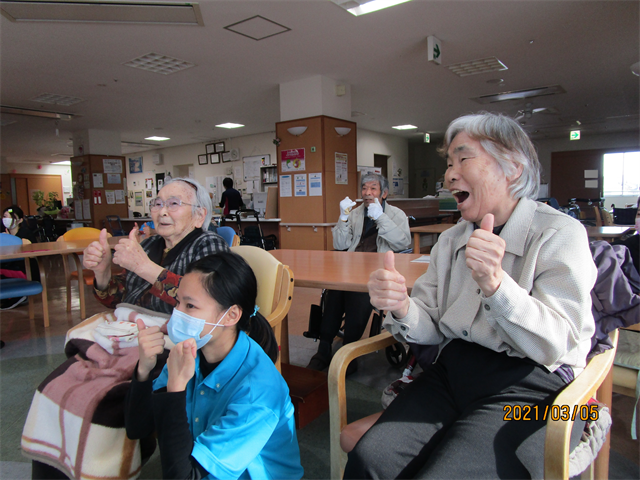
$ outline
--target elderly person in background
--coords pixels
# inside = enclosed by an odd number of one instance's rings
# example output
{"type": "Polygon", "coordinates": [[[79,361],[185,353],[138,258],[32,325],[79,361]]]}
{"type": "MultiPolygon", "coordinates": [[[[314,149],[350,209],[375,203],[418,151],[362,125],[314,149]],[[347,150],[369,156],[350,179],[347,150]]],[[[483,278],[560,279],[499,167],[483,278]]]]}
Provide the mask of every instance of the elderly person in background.
{"type": "Polygon", "coordinates": [[[175,304],[176,291],[181,278],[189,264],[205,256],[228,249],[226,242],[217,234],[207,231],[212,216],[212,206],[210,198],[204,187],[194,180],[186,178],[175,178],[165,184],[151,204],[150,210],[157,234],[138,243],[136,238],[137,228],[133,229],[128,238],[121,239],[115,248],[113,257],[107,241],[106,230],[102,230],[99,240],[93,242],[85,249],[83,263],[85,268],[93,270],[95,274],[94,292],[98,300],[106,306],[113,308],[119,303],[123,302],[141,306],[158,312],[171,313],[175,304]],[[111,267],[113,263],[129,271],[124,274],[112,276],[111,267]]]}
{"type": "MultiPolygon", "coordinates": [[[[447,129],[443,146],[448,166],[445,179],[464,221],[443,233],[432,250],[429,268],[416,282],[409,298],[404,278],[395,270],[392,253],[385,256],[385,268],[370,274],[369,289],[372,305],[389,312],[383,325],[397,338],[418,344],[439,344],[439,358],[396,398],[349,455],[344,478],[542,478],[546,419],[541,415],[524,422],[505,422],[506,409],[514,405],[537,407],[543,413],[560,391],[584,369],[595,327],[591,309],[590,293],[597,276],[584,227],[575,219],[536,201],[539,184],[539,164],[533,145],[518,123],[504,116],[485,113],[457,118],[447,129]]],[[[572,428],[579,437],[581,428],[572,428]]]]}
{"type": "MultiPolygon", "coordinates": [[[[361,182],[361,192],[363,204],[352,210],[356,203],[347,197],[340,202],[340,218],[333,230],[333,245],[335,249],[362,252],[376,252],[399,251],[409,248],[411,241],[408,219],[402,210],[385,202],[389,191],[388,181],[384,176],[376,174],[363,175],[361,182]]],[[[344,345],[359,340],[364,332],[372,310],[368,292],[352,292],[329,290],[325,293],[324,308],[320,330],[320,340],[317,353],[312,357],[307,367],[314,370],[324,370],[329,366],[332,356],[332,342],[341,327],[343,315],[345,319],[344,332],[344,345]]],[[[355,359],[349,366],[347,374],[353,373],[358,367],[355,359]]]]}

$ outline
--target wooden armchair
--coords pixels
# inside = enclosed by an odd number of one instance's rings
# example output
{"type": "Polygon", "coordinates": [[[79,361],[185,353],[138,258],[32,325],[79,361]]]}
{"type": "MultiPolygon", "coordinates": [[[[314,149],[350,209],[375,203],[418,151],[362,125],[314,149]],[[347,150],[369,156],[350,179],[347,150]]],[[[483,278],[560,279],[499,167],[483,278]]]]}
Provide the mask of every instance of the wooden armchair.
{"type": "MultiPolygon", "coordinates": [[[[347,424],[345,377],[347,367],[352,360],[358,357],[384,348],[395,343],[395,338],[385,330],[381,334],[343,346],[334,356],[330,365],[328,382],[330,419],[330,445],[331,479],[342,479],[347,459],[347,455],[341,446],[341,442],[351,445],[355,444],[356,439],[341,439],[341,434],[347,424]]],[[[619,332],[615,331],[610,335],[614,348],[594,357],[583,372],[556,398],[554,405],[569,405],[573,412],[573,406],[585,405],[589,399],[597,396],[598,400],[611,408],[611,372],[619,332]]],[[[545,479],[569,479],[569,445],[572,421],[553,421],[550,417],[547,424],[545,447],[545,479]]],[[[596,478],[608,478],[609,443],[608,439],[603,446],[595,462],[596,478]]],[[[380,414],[375,414],[358,421],[359,426],[349,429],[351,434],[362,434],[376,421],[380,414]]]]}
{"type": "MultiPolygon", "coordinates": [[[[258,286],[258,293],[256,301],[261,313],[272,326],[279,348],[282,344],[282,323],[291,307],[294,284],[293,274],[290,268],[280,262],[268,252],[260,248],[252,246],[233,246],[231,251],[243,257],[252,269],[257,278],[258,286]]],[[[276,366],[281,372],[281,360],[279,355],[276,366]]]]}

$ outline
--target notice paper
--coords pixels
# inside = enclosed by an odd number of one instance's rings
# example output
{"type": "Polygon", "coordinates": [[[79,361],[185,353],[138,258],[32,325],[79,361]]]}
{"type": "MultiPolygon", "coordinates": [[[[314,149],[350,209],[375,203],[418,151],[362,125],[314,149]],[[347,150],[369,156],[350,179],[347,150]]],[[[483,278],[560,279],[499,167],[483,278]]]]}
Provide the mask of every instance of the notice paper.
{"type": "Polygon", "coordinates": [[[105,190],[106,202],[108,204],[115,204],[115,192],[112,190],[105,190]]]}
{"type": "Polygon", "coordinates": [[[84,219],[89,220],[91,219],[91,200],[89,199],[83,199],[83,211],[84,219]]]}
{"type": "Polygon", "coordinates": [[[295,197],[307,196],[307,178],[306,174],[295,174],[295,197]]]}
{"type": "Polygon", "coordinates": [[[93,187],[96,188],[103,188],[103,174],[101,173],[94,173],[93,176],[93,187]]]}
{"type": "Polygon", "coordinates": [[[291,175],[281,175],[280,180],[280,196],[283,197],[291,197],[292,195],[292,190],[291,175]]]}
{"type": "Polygon", "coordinates": [[[74,198],[74,205],[75,219],[79,220],[83,220],[83,215],[82,200],[77,198],[74,198]]]}
{"type": "Polygon", "coordinates": [[[322,196],[322,173],[309,173],[309,196],[322,196]]]}
{"type": "Polygon", "coordinates": [[[598,188],[598,180],[585,180],[585,188],[598,188]]]}
{"type": "Polygon", "coordinates": [[[110,184],[121,184],[121,175],[119,174],[107,174],[107,183],[110,184]]]}
{"type": "Polygon", "coordinates": [[[116,190],[115,193],[115,199],[117,204],[124,204],[126,195],[124,190],[116,190]]]}
{"type": "Polygon", "coordinates": [[[411,261],[411,263],[430,263],[430,255],[423,255],[423,256],[411,261]]]}
{"type": "Polygon", "coordinates": [[[120,174],[123,173],[122,159],[103,159],[103,169],[104,173],[116,173],[120,174]]]}

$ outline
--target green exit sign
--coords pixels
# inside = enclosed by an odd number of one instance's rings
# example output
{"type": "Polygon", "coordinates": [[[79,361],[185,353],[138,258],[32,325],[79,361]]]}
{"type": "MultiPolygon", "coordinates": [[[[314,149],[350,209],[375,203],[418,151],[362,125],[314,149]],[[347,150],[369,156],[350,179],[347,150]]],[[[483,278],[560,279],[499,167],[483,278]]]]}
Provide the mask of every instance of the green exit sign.
{"type": "Polygon", "coordinates": [[[425,133],[424,136],[424,143],[430,143],[430,135],[429,133],[425,133]]]}
{"type": "Polygon", "coordinates": [[[579,140],[580,138],[580,130],[570,131],[570,140],[579,140]]]}

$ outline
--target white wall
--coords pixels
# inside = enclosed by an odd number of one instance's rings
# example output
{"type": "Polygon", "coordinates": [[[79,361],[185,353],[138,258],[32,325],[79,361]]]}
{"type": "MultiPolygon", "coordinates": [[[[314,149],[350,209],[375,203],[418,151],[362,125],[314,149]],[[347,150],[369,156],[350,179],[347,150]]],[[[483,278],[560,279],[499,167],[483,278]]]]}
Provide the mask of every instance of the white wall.
{"type": "Polygon", "coordinates": [[[71,173],[71,165],[40,165],[33,163],[12,163],[2,162],[0,169],[0,173],[7,174],[13,173],[26,174],[51,175],[59,175],[62,177],[63,191],[67,190],[70,194],[63,194],[62,204],[66,206],[66,198],[71,197],[72,186],[71,173]]]}
{"type": "MultiPolygon", "coordinates": [[[[240,160],[232,162],[202,165],[198,165],[198,155],[206,153],[205,143],[201,143],[150,150],[144,152],[124,155],[127,159],[127,181],[129,191],[145,191],[145,178],[153,178],[155,188],[155,173],[169,173],[174,177],[178,175],[173,166],[180,165],[190,165],[189,171],[193,171],[193,178],[204,185],[207,176],[232,176],[233,168],[237,166],[241,166],[243,157],[267,154],[271,155],[272,162],[276,155],[276,147],[273,143],[275,132],[261,134],[239,137],[224,140],[226,151],[238,147],[240,160]],[[128,159],[143,156],[143,173],[129,174],[128,159]],[[163,165],[155,165],[152,161],[152,155],[158,153],[163,155],[163,165]]],[[[246,191],[246,185],[243,178],[234,178],[234,183],[236,188],[243,193],[246,191]]],[[[141,208],[129,208],[133,211],[143,212],[141,208]]],[[[143,192],[143,197],[146,205],[148,199],[143,192]]]]}
{"type": "Polygon", "coordinates": [[[567,138],[558,138],[534,141],[542,168],[542,183],[549,183],[550,179],[551,165],[551,153],[555,152],[585,150],[611,148],[638,148],[640,141],[637,132],[625,132],[621,133],[617,133],[597,135],[583,135],[581,139],[576,141],[572,141],[567,138]]]}
{"type": "Polygon", "coordinates": [[[357,151],[357,161],[358,165],[369,166],[374,166],[374,154],[377,154],[389,156],[387,169],[389,178],[390,185],[393,177],[396,176],[398,169],[401,169],[401,175],[404,179],[404,195],[397,195],[398,198],[409,198],[409,193],[408,182],[409,176],[408,145],[408,141],[403,138],[362,129],[358,128],[357,151]]]}

